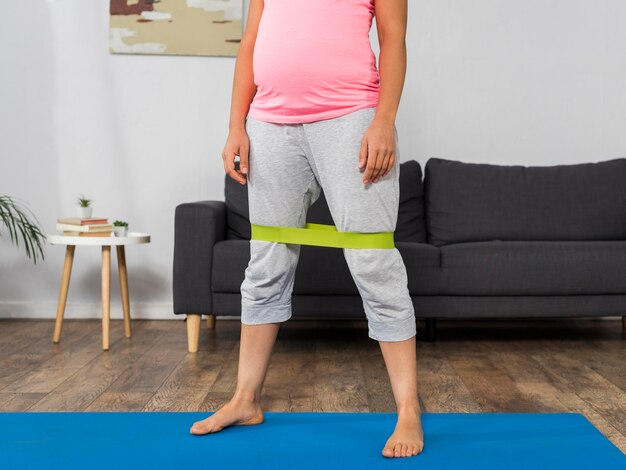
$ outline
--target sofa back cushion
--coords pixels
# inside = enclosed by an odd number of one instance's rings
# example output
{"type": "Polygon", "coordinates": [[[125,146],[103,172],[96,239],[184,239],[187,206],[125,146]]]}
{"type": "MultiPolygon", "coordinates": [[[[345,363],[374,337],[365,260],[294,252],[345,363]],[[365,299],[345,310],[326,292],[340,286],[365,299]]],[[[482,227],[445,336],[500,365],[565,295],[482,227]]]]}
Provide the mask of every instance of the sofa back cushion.
{"type": "Polygon", "coordinates": [[[594,163],[532,167],[469,163],[432,157],[426,164],[424,181],[426,222],[429,243],[437,246],[460,242],[498,240],[626,240],[626,157],[594,163]]]}
{"type": "MultiPolygon", "coordinates": [[[[400,164],[400,198],[398,219],[394,236],[395,241],[426,242],[426,230],[424,214],[424,196],[421,165],[416,161],[411,160],[400,164]]],[[[225,196],[227,223],[226,239],[250,239],[250,230],[247,185],[241,185],[225,174],[225,196]]],[[[322,189],[320,196],[310,208],[307,214],[306,221],[311,223],[334,224],[322,189]]],[[[235,166],[238,170],[239,162],[235,162],[235,166]]]]}
{"type": "Polygon", "coordinates": [[[400,164],[399,187],[400,185],[398,218],[394,237],[395,241],[408,242],[426,243],[427,239],[425,216],[423,178],[422,170],[420,164],[414,160],[409,160],[400,164]]]}
{"type": "MultiPolygon", "coordinates": [[[[225,196],[226,214],[226,239],[251,239],[251,231],[249,219],[248,192],[247,184],[243,185],[237,182],[225,173],[225,188],[224,192],[225,196]]],[[[235,169],[239,170],[240,162],[235,161],[235,169]]]]}

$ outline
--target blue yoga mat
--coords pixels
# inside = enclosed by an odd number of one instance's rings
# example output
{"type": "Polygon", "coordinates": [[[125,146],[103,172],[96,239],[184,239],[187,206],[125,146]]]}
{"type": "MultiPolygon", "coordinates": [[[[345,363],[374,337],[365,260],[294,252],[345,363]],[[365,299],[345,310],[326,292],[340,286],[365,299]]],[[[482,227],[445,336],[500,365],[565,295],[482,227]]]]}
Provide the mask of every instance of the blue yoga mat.
{"type": "Polygon", "coordinates": [[[422,420],[426,438],[425,448],[419,456],[389,459],[382,456],[381,451],[395,424],[395,413],[347,413],[265,412],[265,422],[261,425],[228,427],[218,433],[196,436],[188,433],[192,423],[205,418],[212,413],[194,412],[0,412],[0,469],[114,469],[118,468],[183,469],[256,469],[260,468],[319,469],[336,468],[365,470],[371,468],[466,469],[626,469],[626,457],[583,416],[575,413],[526,414],[520,413],[490,413],[474,414],[452,413],[423,413],[422,420]]]}

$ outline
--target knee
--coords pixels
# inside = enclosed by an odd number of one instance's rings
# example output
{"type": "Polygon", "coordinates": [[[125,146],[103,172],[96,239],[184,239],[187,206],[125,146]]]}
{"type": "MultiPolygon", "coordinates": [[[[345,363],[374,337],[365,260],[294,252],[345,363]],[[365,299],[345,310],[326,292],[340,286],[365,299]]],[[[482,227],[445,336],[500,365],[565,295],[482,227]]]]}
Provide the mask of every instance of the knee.
{"type": "Polygon", "coordinates": [[[344,251],[344,256],[352,275],[358,278],[365,279],[378,280],[387,277],[391,274],[397,275],[399,270],[403,267],[399,253],[396,248],[390,249],[346,249],[344,251]]]}
{"type": "Polygon", "coordinates": [[[294,244],[289,244],[262,240],[250,239],[250,259],[247,268],[247,274],[253,274],[257,273],[266,274],[269,272],[279,273],[294,268],[298,261],[300,252],[300,245],[294,244]]]}

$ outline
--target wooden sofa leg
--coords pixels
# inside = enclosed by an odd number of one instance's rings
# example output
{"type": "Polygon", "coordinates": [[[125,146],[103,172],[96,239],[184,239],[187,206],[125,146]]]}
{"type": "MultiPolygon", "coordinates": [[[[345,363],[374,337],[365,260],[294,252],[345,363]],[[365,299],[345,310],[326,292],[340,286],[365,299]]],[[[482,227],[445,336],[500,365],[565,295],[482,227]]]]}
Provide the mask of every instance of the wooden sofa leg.
{"type": "Polygon", "coordinates": [[[200,333],[201,319],[201,314],[187,314],[186,318],[187,326],[188,350],[190,353],[194,353],[198,351],[200,333]]]}
{"type": "Polygon", "coordinates": [[[216,316],[211,314],[210,313],[207,317],[207,329],[215,329],[216,316]]]}
{"type": "Polygon", "coordinates": [[[425,325],[426,341],[431,342],[435,341],[436,339],[436,319],[434,318],[426,318],[425,321],[425,325]]]}

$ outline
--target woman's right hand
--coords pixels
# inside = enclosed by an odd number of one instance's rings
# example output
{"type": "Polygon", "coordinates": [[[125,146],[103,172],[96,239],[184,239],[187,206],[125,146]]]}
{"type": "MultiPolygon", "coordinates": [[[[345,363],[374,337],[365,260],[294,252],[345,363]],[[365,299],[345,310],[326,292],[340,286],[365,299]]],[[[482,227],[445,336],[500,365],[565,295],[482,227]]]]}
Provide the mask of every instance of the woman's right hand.
{"type": "Polygon", "coordinates": [[[239,128],[230,130],[225,146],[222,152],[224,167],[226,174],[241,184],[246,184],[247,179],[249,144],[249,138],[243,126],[239,128]],[[240,170],[235,169],[235,157],[237,154],[240,158],[240,170]]]}

